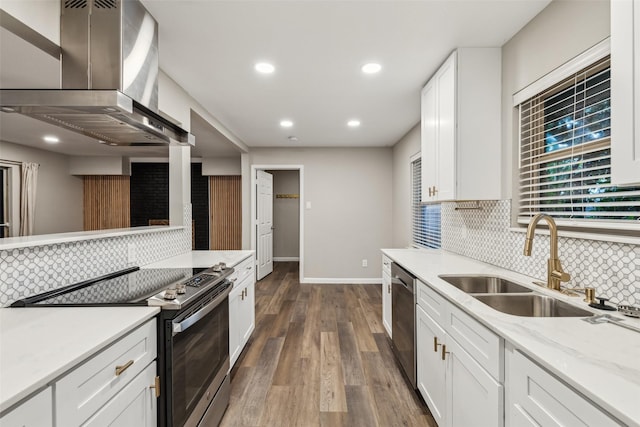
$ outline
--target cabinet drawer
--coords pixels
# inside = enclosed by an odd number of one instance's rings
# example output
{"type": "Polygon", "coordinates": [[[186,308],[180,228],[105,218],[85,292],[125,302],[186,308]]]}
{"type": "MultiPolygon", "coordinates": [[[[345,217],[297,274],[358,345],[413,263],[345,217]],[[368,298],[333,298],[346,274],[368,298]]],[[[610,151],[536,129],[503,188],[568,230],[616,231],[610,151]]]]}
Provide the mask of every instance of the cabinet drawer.
{"type": "Polygon", "coordinates": [[[382,259],[383,263],[382,264],[382,268],[383,272],[389,275],[391,275],[391,259],[384,255],[383,255],[382,259]]]}
{"type": "Polygon", "coordinates": [[[517,427],[526,425],[547,426],[586,426],[610,427],[622,425],[603,412],[587,399],[569,387],[518,351],[509,352],[509,374],[507,379],[508,401],[511,406],[507,409],[506,416],[507,426],[517,427]]]}
{"type": "Polygon", "coordinates": [[[446,321],[443,325],[448,334],[452,337],[488,372],[498,381],[502,382],[504,374],[501,368],[503,366],[503,339],[485,327],[463,311],[452,305],[450,305],[446,321]]]}
{"type": "Polygon", "coordinates": [[[255,264],[253,255],[235,266],[234,268],[234,272],[229,276],[229,280],[233,282],[235,286],[244,280],[248,276],[254,274],[254,266],[255,264]]]}
{"type": "Polygon", "coordinates": [[[136,377],[119,393],[86,422],[82,427],[115,426],[157,427],[157,400],[155,396],[155,390],[149,386],[155,383],[156,369],[156,364],[152,363],[141,373],[136,377]]]}
{"type": "Polygon", "coordinates": [[[100,352],[55,383],[56,415],[56,426],[78,426],[91,416],[121,390],[156,358],[157,348],[157,340],[156,319],[154,318],[100,352]],[[126,366],[130,366],[118,374],[116,370],[116,366],[126,366]]]}
{"type": "Polygon", "coordinates": [[[417,281],[418,287],[417,302],[430,317],[440,325],[444,325],[449,304],[446,300],[430,287],[419,280],[417,281]]]}
{"type": "Polygon", "coordinates": [[[0,425],[3,427],[49,427],[53,426],[52,390],[50,386],[43,390],[0,418],[0,425]]]}

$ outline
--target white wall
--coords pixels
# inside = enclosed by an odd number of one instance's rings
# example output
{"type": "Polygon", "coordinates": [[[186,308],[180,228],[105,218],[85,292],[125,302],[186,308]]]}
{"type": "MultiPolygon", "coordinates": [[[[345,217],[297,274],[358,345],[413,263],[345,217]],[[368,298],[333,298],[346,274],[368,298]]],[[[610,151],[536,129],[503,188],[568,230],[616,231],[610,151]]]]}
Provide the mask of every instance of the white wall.
{"type": "Polygon", "coordinates": [[[299,170],[271,170],[267,171],[273,175],[273,191],[274,195],[273,206],[273,223],[274,227],[273,236],[273,255],[274,259],[281,258],[295,258],[299,257],[299,205],[300,199],[290,198],[277,198],[276,195],[281,194],[299,194],[299,170]]]}
{"type": "Polygon", "coordinates": [[[411,246],[411,179],[410,158],[415,154],[421,152],[421,136],[420,123],[418,123],[401,139],[393,146],[393,187],[392,191],[393,209],[393,239],[392,244],[394,248],[401,248],[411,246]]]}
{"type": "Polygon", "coordinates": [[[83,182],[81,177],[77,177],[69,175],[69,160],[68,156],[34,148],[0,141],[0,158],[14,161],[39,163],[37,192],[34,234],[48,234],[83,230],[83,182]]]}
{"type": "Polygon", "coordinates": [[[304,165],[304,200],[311,203],[311,209],[304,211],[304,278],[371,279],[380,278],[381,253],[379,249],[391,246],[392,149],[388,148],[351,149],[347,148],[253,149],[243,156],[243,248],[250,248],[250,181],[249,172],[251,165],[304,165]],[[368,268],[361,267],[362,259],[368,259],[368,268]]]}
{"type": "Polygon", "coordinates": [[[28,26],[49,39],[56,44],[60,44],[60,0],[1,0],[0,7],[5,11],[28,26]]]}
{"type": "Polygon", "coordinates": [[[512,103],[512,95],[604,39],[610,35],[610,2],[606,0],[575,1],[569,0],[556,0],[551,3],[510,40],[502,47],[502,112],[503,172],[503,184],[502,193],[504,198],[512,198],[517,190],[517,177],[512,167],[517,164],[518,149],[517,118],[512,103]]]}

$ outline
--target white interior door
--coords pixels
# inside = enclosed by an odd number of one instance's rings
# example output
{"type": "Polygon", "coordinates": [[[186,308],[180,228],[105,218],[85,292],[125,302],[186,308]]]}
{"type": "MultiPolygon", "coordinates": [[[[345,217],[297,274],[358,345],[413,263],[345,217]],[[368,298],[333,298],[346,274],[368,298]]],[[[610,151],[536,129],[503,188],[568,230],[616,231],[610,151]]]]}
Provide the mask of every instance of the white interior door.
{"type": "Polygon", "coordinates": [[[257,170],[257,238],[256,247],[258,264],[257,269],[257,281],[272,272],[273,268],[273,260],[272,256],[273,252],[273,175],[261,170],[257,170]]]}

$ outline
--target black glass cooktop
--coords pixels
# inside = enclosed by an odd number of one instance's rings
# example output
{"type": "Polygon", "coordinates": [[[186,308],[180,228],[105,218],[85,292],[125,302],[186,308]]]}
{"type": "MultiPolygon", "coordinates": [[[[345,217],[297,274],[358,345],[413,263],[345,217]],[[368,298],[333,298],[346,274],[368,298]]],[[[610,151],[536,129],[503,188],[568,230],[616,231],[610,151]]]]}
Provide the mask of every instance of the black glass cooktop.
{"type": "Polygon", "coordinates": [[[74,284],[14,302],[11,307],[42,306],[88,306],[111,305],[147,305],[147,299],[176,283],[193,277],[193,280],[187,282],[187,286],[198,286],[201,277],[197,274],[207,269],[200,268],[139,269],[137,266],[128,269],[74,284]]]}

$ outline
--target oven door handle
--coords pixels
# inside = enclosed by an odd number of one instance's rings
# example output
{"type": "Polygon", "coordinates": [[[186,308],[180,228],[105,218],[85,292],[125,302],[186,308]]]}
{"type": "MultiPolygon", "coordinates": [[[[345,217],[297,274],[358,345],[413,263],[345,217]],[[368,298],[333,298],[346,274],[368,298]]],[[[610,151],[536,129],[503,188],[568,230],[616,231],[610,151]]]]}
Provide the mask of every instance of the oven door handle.
{"type": "Polygon", "coordinates": [[[173,336],[185,331],[196,323],[213,310],[222,302],[226,299],[231,290],[231,285],[226,290],[209,303],[199,310],[180,322],[179,323],[173,322],[173,336]]]}

